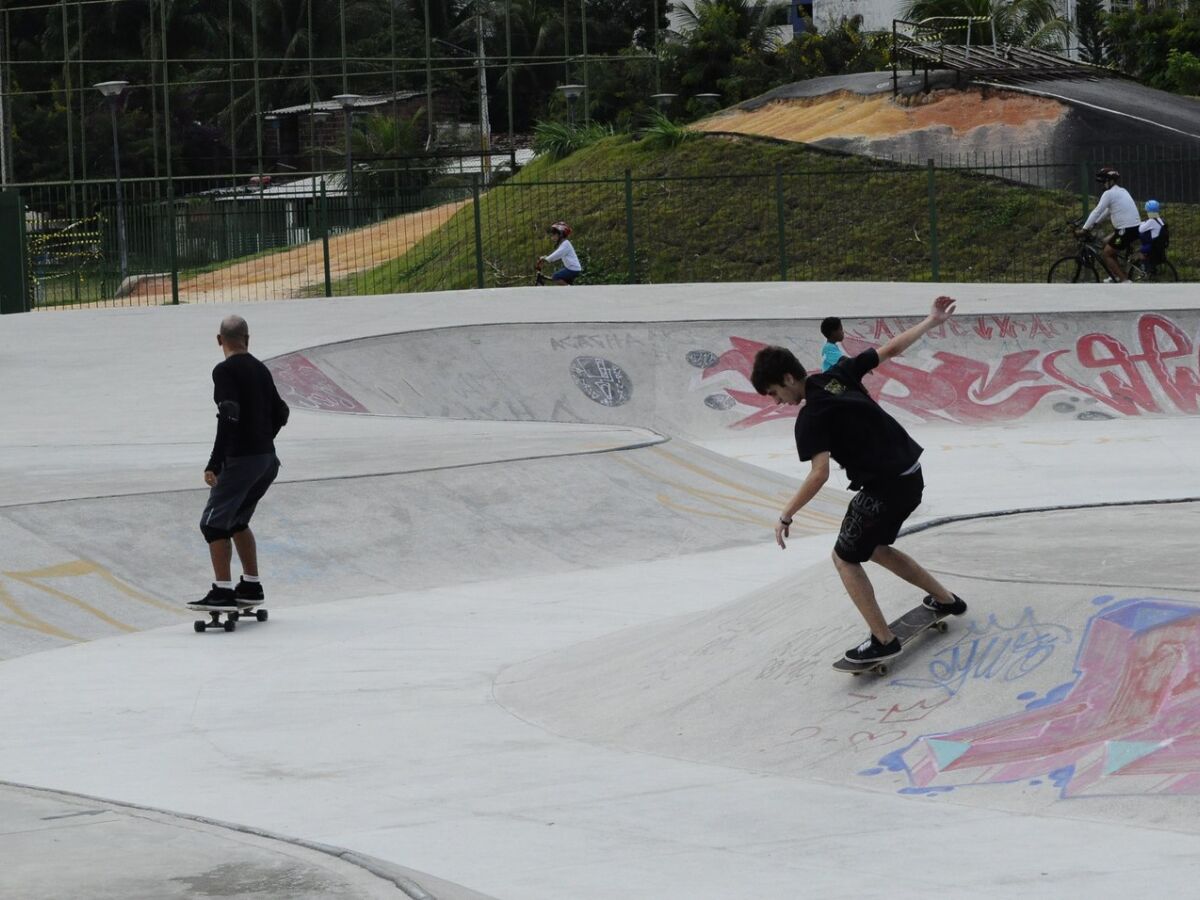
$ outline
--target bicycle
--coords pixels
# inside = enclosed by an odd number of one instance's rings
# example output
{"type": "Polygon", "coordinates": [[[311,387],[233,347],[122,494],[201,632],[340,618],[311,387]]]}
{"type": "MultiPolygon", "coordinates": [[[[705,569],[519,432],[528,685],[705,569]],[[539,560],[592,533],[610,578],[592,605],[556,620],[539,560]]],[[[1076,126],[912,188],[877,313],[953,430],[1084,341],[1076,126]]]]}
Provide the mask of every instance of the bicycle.
{"type": "MultiPolygon", "coordinates": [[[[1102,272],[1106,278],[1109,272],[1103,261],[1103,244],[1089,233],[1079,231],[1079,220],[1068,220],[1066,226],[1079,244],[1075,253],[1058,259],[1050,266],[1047,283],[1100,283],[1102,272]]],[[[1124,259],[1121,266],[1131,281],[1142,283],[1153,282],[1178,282],[1178,273],[1172,263],[1166,259],[1153,263],[1144,259],[1124,259]]]]}

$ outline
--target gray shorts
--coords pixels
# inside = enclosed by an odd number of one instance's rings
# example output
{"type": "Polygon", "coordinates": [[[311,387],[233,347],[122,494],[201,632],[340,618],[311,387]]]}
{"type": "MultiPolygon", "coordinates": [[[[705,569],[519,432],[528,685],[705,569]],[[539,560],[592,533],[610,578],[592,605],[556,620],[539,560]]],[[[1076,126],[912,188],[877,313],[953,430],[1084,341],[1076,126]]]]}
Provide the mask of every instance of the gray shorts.
{"type": "Polygon", "coordinates": [[[217,484],[211,488],[207,504],[201,517],[200,528],[207,542],[224,539],[247,528],[257,504],[277,476],[280,464],[274,453],[228,458],[218,477],[217,484]]]}

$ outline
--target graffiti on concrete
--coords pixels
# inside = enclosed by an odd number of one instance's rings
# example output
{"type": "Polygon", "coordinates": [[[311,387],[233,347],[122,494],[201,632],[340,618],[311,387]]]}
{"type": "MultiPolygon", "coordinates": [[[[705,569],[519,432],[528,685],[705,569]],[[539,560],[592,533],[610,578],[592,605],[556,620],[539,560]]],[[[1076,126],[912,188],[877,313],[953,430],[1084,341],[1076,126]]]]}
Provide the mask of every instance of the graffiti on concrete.
{"type": "MultiPolygon", "coordinates": [[[[1128,336],[1093,331],[1071,339],[1064,324],[1049,316],[979,316],[972,319],[951,320],[926,335],[936,348],[938,341],[954,339],[958,347],[979,348],[970,355],[937,349],[924,358],[892,359],[882,364],[864,380],[870,394],[883,405],[925,420],[968,424],[1019,420],[1040,406],[1083,420],[1154,414],[1200,415],[1200,346],[1175,320],[1159,312],[1138,315],[1128,336]]],[[[726,392],[738,405],[754,410],[730,427],[751,428],[773,420],[795,418],[795,408],[780,407],[748,387],[754,356],[764,343],[732,335],[729,348],[704,370],[704,380],[730,371],[744,378],[747,388],[726,388],[726,392]]],[[[844,347],[854,355],[899,334],[916,320],[879,318],[861,321],[848,330],[844,347]]]]}
{"type": "Polygon", "coordinates": [[[283,401],[291,407],[312,410],[360,413],[369,412],[366,408],[346,392],[307,358],[298,352],[267,361],[283,401]]]}
{"type": "Polygon", "coordinates": [[[606,407],[616,407],[628,402],[632,396],[633,382],[620,366],[604,358],[587,356],[580,356],[571,361],[570,368],[571,374],[577,386],[591,401],[606,407]]]}
{"type": "Polygon", "coordinates": [[[952,697],[971,681],[991,681],[1012,682],[1030,675],[1051,659],[1057,649],[1072,642],[1071,630],[1063,625],[1038,621],[1032,608],[1027,607],[1012,621],[1005,621],[1000,614],[990,614],[985,622],[969,622],[966,632],[953,643],[938,650],[930,659],[926,676],[896,679],[891,683],[908,687],[936,689],[952,697]]]}
{"type": "Polygon", "coordinates": [[[881,768],[863,773],[905,772],[911,785],[904,792],[926,792],[972,785],[1018,782],[1053,785],[1062,795],[1200,794],[1200,605],[1155,597],[1117,600],[1107,595],[1094,602],[1108,605],[1088,621],[1076,658],[1073,679],[1038,696],[1029,692],[1016,695],[1026,708],[1017,714],[946,733],[927,735],[881,759],[881,768]]]}

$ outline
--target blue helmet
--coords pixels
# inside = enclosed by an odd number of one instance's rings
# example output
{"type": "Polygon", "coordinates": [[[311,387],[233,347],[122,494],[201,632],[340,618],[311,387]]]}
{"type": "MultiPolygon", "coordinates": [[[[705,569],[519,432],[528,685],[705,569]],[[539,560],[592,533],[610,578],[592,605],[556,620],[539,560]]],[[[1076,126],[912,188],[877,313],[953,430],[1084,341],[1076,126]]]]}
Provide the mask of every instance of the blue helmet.
{"type": "Polygon", "coordinates": [[[1151,199],[1146,202],[1144,207],[1145,211],[1148,215],[1158,215],[1160,212],[1160,205],[1157,200],[1151,199]]]}

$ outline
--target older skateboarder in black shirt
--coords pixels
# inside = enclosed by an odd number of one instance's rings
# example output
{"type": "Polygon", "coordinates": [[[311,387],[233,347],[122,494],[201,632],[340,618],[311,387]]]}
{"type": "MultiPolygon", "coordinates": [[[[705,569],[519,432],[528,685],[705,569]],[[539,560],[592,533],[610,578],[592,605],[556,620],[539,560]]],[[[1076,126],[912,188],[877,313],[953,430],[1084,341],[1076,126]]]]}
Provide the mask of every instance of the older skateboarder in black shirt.
{"type": "Polygon", "coordinates": [[[775,529],[776,540],[783,548],[794,515],[816,495],[829,477],[830,457],[847,471],[851,489],[859,491],[850,502],[833,551],[833,560],[847,592],[872,632],[866,641],[844,654],[851,662],[875,662],[898,655],[902,648],[881,611],[862,563],[871,560],[927,593],[924,605],[941,614],[962,615],[968,607],[914,560],[892,546],[903,523],[921,502],[924,483],[919,460],[922,450],[901,425],[868,396],[861,377],[885,361],[902,353],[926,332],[951,318],[956,300],[938,296],[927,318],[880,346],[852,357],[843,357],[826,372],[809,376],[789,349],[767,346],[756,355],[751,381],[758,394],[772,396],[779,404],[802,405],[796,420],[795,437],[800,460],[811,462],[810,473],[783,511],[775,529]]]}
{"type": "Polygon", "coordinates": [[[213,587],[203,599],[187,604],[194,609],[225,610],[263,602],[264,596],[257,565],[256,544],[249,523],[257,504],[277,476],[280,464],[275,452],[274,438],[288,420],[289,408],[280,397],[268,368],[248,352],[249,334],[246,321],[235,314],[222,320],[217,340],[226,357],[212,371],[218,424],[215,444],[203,477],[211,491],[199,525],[208,544],[214,575],[213,587]],[[244,574],[235,588],[232,580],[231,563],[235,546],[244,574]]]}

